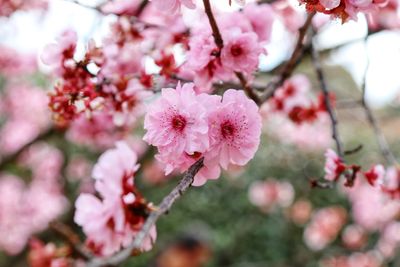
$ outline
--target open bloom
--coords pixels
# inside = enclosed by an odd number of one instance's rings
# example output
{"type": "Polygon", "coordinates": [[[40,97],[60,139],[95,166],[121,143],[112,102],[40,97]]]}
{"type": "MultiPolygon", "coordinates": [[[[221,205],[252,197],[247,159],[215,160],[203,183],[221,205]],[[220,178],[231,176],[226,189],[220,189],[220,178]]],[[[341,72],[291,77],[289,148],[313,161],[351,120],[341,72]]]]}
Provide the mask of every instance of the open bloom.
{"type": "Polygon", "coordinates": [[[240,29],[236,28],[226,32],[224,37],[225,45],[221,53],[222,62],[225,67],[233,71],[242,72],[250,74],[257,69],[259,61],[259,55],[263,52],[263,48],[258,41],[258,36],[254,32],[250,32],[242,33],[240,29]]]}
{"type": "Polygon", "coordinates": [[[326,159],[325,166],[324,171],[325,169],[325,179],[331,181],[337,180],[342,173],[346,170],[346,167],[340,158],[336,153],[336,152],[331,149],[328,149],[325,154],[326,159]]]}
{"type": "Polygon", "coordinates": [[[191,155],[197,152],[203,152],[209,147],[208,130],[207,111],[195,93],[193,84],[186,84],[183,86],[178,85],[177,89],[167,88],[162,90],[161,98],[152,104],[145,118],[144,127],[147,131],[144,140],[148,143],[163,149],[166,152],[173,152],[178,155],[185,152],[191,155]]]}
{"type": "MultiPolygon", "coordinates": [[[[136,234],[141,228],[150,211],[148,204],[138,191],[134,184],[134,175],[138,168],[137,161],[137,154],[124,142],[116,142],[116,149],[111,149],[105,152],[100,158],[93,170],[93,176],[96,180],[95,186],[101,198],[90,194],[81,194],[76,201],[76,211],[74,220],[79,225],[83,227],[83,230],[87,237],[87,245],[96,253],[102,255],[110,255],[128,245],[135,238],[136,234]]],[[[147,238],[142,245],[142,250],[149,250],[156,236],[155,228],[153,228],[147,238]]]]}
{"type": "Polygon", "coordinates": [[[133,178],[135,173],[139,167],[137,163],[137,154],[124,142],[120,141],[116,143],[116,148],[110,149],[101,155],[93,170],[92,175],[96,180],[96,189],[104,198],[116,196],[119,198],[123,191],[122,185],[125,181],[133,185],[133,178]]]}
{"type": "Polygon", "coordinates": [[[259,145],[261,132],[261,117],[258,111],[258,106],[241,91],[231,89],[224,92],[222,103],[215,111],[210,114],[210,156],[216,159],[225,170],[230,164],[243,166],[254,157],[259,145]]]}

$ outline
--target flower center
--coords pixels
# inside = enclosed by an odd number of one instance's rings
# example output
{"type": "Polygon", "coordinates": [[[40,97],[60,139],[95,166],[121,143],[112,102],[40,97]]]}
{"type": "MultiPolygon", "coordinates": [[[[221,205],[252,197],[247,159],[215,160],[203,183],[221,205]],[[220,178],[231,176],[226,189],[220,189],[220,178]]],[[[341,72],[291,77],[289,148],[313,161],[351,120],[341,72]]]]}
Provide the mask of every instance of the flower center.
{"type": "Polygon", "coordinates": [[[221,126],[221,133],[224,138],[228,138],[233,136],[235,129],[231,122],[229,121],[225,121],[221,126]]]}
{"type": "Polygon", "coordinates": [[[232,44],[231,50],[231,54],[235,57],[239,56],[243,54],[243,50],[241,46],[237,44],[233,45],[232,44]]]}
{"type": "Polygon", "coordinates": [[[183,116],[179,115],[177,115],[173,117],[172,122],[172,127],[177,131],[182,132],[186,125],[186,120],[183,116]]]}

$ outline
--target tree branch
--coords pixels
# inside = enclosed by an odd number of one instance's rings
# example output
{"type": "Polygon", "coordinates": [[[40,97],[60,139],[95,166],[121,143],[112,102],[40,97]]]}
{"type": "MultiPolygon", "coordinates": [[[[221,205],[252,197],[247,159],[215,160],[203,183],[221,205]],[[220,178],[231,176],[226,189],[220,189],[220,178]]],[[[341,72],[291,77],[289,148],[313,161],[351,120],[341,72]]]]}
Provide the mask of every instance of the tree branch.
{"type": "Polygon", "coordinates": [[[287,79],[291,76],[293,72],[304,52],[305,48],[304,42],[307,32],[311,25],[313,17],[315,16],[315,12],[309,14],[303,26],[299,29],[299,33],[296,45],[294,50],[290,58],[284,66],[282,70],[279,75],[273,78],[267,85],[265,89],[266,93],[261,97],[260,102],[264,102],[274,95],[275,91],[281,86],[282,86],[286,79],[287,79]]]}
{"type": "Polygon", "coordinates": [[[343,161],[344,157],[344,152],[337,125],[338,124],[337,117],[331,102],[327,85],[326,80],[324,75],[319,57],[318,51],[314,47],[311,43],[311,48],[312,62],[316,72],[321,89],[323,92],[325,106],[329,115],[331,121],[332,133],[332,137],[336,143],[337,151],[339,156],[343,161]]]}
{"type": "Polygon", "coordinates": [[[77,255],[83,259],[88,260],[92,258],[93,256],[81,243],[79,236],[78,236],[66,225],[60,222],[58,222],[54,221],[49,224],[50,228],[69,243],[73,250],[77,255]]]}
{"type": "Polygon", "coordinates": [[[361,104],[365,112],[367,119],[375,134],[379,148],[384,158],[388,164],[399,165],[395,157],[391,151],[389,147],[388,143],[383,133],[380,128],[377,120],[374,115],[372,110],[366,100],[366,83],[370,62],[368,55],[367,43],[369,35],[368,33],[364,39],[364,42],[366,53],[367,64],[364,72],[362,86],[361,85],[362,95],[361,104]]]}
{"type": "Polygon", "coordinates": [[[183,194],[192,184],[195,176],[203,166],[204,158],[201,158],[190,167],[184,175],[182,179],[179,183],[163,200],[159,206],[159,208],[151,213],[138,233],[132,243],[121,251],[110,257],[104,258],[92,258],[92,260],[88,262],[87,267],[98,267],[111,265],[116,266],[123,262],[131,256],[132,251],[140,249],[142,244],[144,240],[148,235],[151,229],[155,224],[161,215],[166,214],[170,209],[177,199],[179,199],[183,194]]]}
{"type": "Polygon", "coordinates": [[[215,18],[212,11],[211,5],[209,0],[203,0],[205,11],[209,20],[210,25],[212,29],[214,39],[215,43],[219,49],[221,51],[224,45],[223,39],[219,29],[215,18]]]}

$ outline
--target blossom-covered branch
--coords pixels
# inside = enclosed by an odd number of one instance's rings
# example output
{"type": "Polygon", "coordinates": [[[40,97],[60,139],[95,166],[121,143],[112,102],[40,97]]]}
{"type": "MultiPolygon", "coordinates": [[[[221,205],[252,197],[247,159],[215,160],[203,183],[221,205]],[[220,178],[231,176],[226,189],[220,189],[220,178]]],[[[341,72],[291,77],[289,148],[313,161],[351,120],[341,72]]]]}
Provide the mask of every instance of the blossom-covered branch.
{"type": "Polygon", "coordinates": [[[89,261],[86,267],[98,267],[112,265],[119,265],[131,256],[132,252],[136,249],[140,249],[144,240],[148,235],[151,229],[159,218],[162,215],[168,212],[172,206],[183,194],[191,185],[194,181],[194,177],[199,171],[203,166],[203,162],[204,158],[201,158],[192,165],[187,171],[177,186],[166,196],[158,207],[149,216],[146,220],[141,229],[134,240],[131,244],[121,251],[110,257],[106,258],[94,258],[89,261]]]}

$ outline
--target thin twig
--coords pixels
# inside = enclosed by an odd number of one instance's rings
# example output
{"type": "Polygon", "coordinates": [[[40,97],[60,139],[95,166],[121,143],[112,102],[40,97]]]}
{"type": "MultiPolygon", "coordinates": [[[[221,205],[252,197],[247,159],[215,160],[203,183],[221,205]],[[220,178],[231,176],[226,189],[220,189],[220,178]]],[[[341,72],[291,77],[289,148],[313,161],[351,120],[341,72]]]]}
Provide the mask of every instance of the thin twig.
{"type": "Polygon", "coordinates": [[[55,221],[50,223],[50,228],[69,243],[73,250],[77,255],[83,259],[88,260],[92,258],[93,258],[93,256],[82,244],[80,239],[78,235],[74,233],[75,232],[66,225],[60,222],[55,221]]]}
{"type": "Polygon", "coordinates": [[[274,95],[275,91],[281,86],[282,86],[285,80],[289,78],[292,74],[300,59],[304,51],[305,44],[304,43],[305,37],[311,25],[313,17],[315,16],[315,12],[309,14],[304,24],[299,30],[298,38],[296,44],[295,48],[290,58],[283,67],[279,75],[273,78],[267,85],[265,89],[265,94],[261,98],[261,102],[264,102],[274,95]]]}
{"type": "Polygon", "coordinates": [[[203,0],[205,11],[209,20],[210,25],[212,29],[214,39],[215,43],[219,49],[221,51],[224,45],[224,44],[221,33],[219,29],[215,18],[212,11],[211,5],[209,0],[203,0]]]}
{"type": "Polygon", "coordinates": [[[332,137],[336,143],[337,151],[339,156],[343,161],[344,157],[344,153],[341,139],[338,130],[338,125],[337,117],[331,102],[327,85],[326,80],[324,75],[319,57],[318,51],[314,47],[311,43],[312,47],[311,48],[312,62],[316,72],[321,89],[323,91],[324,101],[325,106],[329,115],[331,121],[332,133],[332,137]]]}
{"type": "Polygon", "coordinates": [[[367,76],[369,68],[370,62],[368,55],[367,45],[369,34],[368,33],[364,39],[366,55],[367,64],[364,73],[363,80],[361,88],[362,92],[362,96],[361,103],[367,117],[367,119],[375,134],[379,148],[384,158],[388,164],[399,165],[395,157],[390,149],[387,141],[382,131],[379,126],[378,122],[374,115],[372,110],[369,105],[366,99],[366,88],[367,76]]]}
{"type": "Polygon", "coordinates": [[[251,99],[254,100],[255,103],[259,105],[261,104],[261,102],[258,95],[253,91],[252,87],[250,87],[246,78],[243,73],[239,72],[235,72],[235,74],[239,80],[244,90],[251,99]]]}
{"type": "Polygon", "coordinates": [[[121,251],[110,257],[104,258],[94,258],[88,262],[87,267],[98,267],[110,265],[117,266],[129,258],[134,250],[139,250],[144,240],[148,235],[151,229],[155,224],[161,215],[166,214],[170,209],[177,199],[179,199],[182,195],[191,185],[193,183],[194,177],[203,166],[203,157],[190,167],[184,175],[182,179],[179,183],[163,200],[159,206],[159,208],[152,212],[146,220],[143,226],[136,236],[134,240],[131,244],[121,251]]]}

